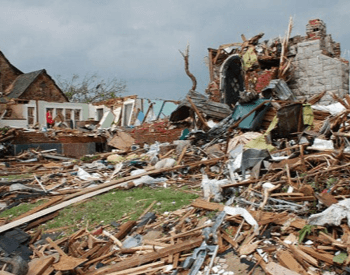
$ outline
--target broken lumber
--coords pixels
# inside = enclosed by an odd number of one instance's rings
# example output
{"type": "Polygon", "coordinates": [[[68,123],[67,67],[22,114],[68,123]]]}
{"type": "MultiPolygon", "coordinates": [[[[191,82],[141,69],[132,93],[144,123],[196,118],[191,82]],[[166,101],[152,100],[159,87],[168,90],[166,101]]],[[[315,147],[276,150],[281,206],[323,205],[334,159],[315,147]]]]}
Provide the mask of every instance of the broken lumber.
{"type": "Polygon", "coordinates": [[[202,237],[194,239],[191,239],[183,243],[179,243],[165,248],[160,249],[160,250],[143,255],[124,260],[114,265],[103,267],[95,271],[87,273],[87,275],[97,275],[110,274],[111,272],[115,272],[125,270],[129,268],[135,267],[155,260],[160,259],[171,254],[177,253],[192,249],[200,246],[202,242],[202,237]]]}

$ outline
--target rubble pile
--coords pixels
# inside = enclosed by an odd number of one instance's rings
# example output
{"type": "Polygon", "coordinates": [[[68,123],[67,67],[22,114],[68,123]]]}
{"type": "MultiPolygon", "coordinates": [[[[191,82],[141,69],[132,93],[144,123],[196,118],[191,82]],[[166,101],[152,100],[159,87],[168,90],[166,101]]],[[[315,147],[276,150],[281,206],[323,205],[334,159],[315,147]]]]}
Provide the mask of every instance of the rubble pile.
{"type": "MultiPolygon", "coordinates": [[[[157,119],[152,122],[145,122],[145,117],[133,117],[140,124],[127,127],[115,124],[102,130],[92,125],[82,124],[79,130],[69,129],[24,130],[4,127],[0,133],[1,170],[0,176],[18,176],[13,179],[1,179],[0,184],[0,212],[23,203],[35,202],[40,198],[47,198],[46,202],[11,220],[7,217],[0,219],[0,266],[6,274],[86,274],[90,275],[113,274],[251,274],[349,274],[350,254],[350,189],[347,181],[350,175],[350,153],[349,132],[350,97],[333,90],[324,89],[304,98],[295,93],[289,82],[293,75],[293,63],[298,57],[300,44],[318,40],[327,51],[323,54],[340,62],[340,47],[326,33],[322,21],[309,21],[310,27],[307,37],[290,38],[291,21],[285,39],[258,42],[263,33],[248,40],[242,35],[243,43],[224,45],[217,50],[210,49],[209,63],[212,81],[209,86],[210,99],[192,89],[167,119],[157,119]],[[145,186],[191,193],[199,196],[191,204],[175,211],[162,213],[153,210],[156,200],[134,221],[124,217],[112,223],[98,225],[91,230],[86,227],[68,235],[49,235],[37,226],[55,218],[62,209],[82,203],[86,200],[115,189],[128,190],[145,186]],[[72,153],[79,142],[106,144],[94,153],[79,157],[72,153]],[[30,147],[17,154],[9,154],[12,145],[23,142],[35,144],[41,139],[42,148],[30,147]],[[50,144],[63,143],[58,149],[43,149],[48,140],[50,144]],[[243,272],[237,270],[235,260],[245,264],[243,272]],[[332,104],[320,104],[325,96],[332,104]]],[[[61,232],[76,225],[68,225],[49,232],[61,232]]]]}
{"type": "MultiPolygon", "coordinates": [[[[322,94],[311,99],[309,104],[276,100],[259,102],[246,110],[243,106],[236,116],[237,107],[229,116],[206,131],[197,130],[189,132],[186,140],[176,140],[171,143],[157,143],[141,146],[130,146],[116,152],[102,153],[79,160],[61,156],[56,153],[32,149],[16,156],[4,156],[3,172],[34,173],[32,178],[1,182],[1,209],[10,208],[22,202],[33,201],[40,197],[52,197],[49,201],[12,221],[2,220],[0,230],[3,237],[19,229],[25,240],[21,243],[28,246],[33,254],[28,259],[28,274],[63,274],[68,271],[73,274],[196,274],[231,274],[225,261],[226,254],[233,254],[250,264],[247,274],[259,266],[268,274],[283,272],[287,274],[322,274],[325,269],[339,274],[347,272],[349,224],[341,221],[348,218],[349,199],[350,191],[347,184],[349,165],[347,123],[350,110],[349,97],[344,100],[335,97],[339,102],[333,106],[311,106],[322,94]],[[191,188],[202,187],[202,192],[187,190],[202,195],[187,208],[168,213],[156,213],[151,211],[151,207],[136,221],[121,221],[119,226],[105,225],[90,232],[85,228],[63,239],[51,240],[34,227],[57,216],[59,209],[116,188],[128,189],[147,185],[174,188],[185,185],[191,188]],[[275,114],[266,130],[251,132],[251,125],[254,119],[249,117],[267,107],[273,108],[275,114]],[[319,122],[319,129],[311,128],[314,122],[319,122]]],[[[2,139],[14,134],[15,130],[8,130],[2,139]]],[[[2,259],[3,264],[11,254],[10,250],[2,259]]],[[[2,250],[6,252],[6,243],[0,243],[2,250]]],[[[198,119],[191,123],[202,127],[198,119]]]]}

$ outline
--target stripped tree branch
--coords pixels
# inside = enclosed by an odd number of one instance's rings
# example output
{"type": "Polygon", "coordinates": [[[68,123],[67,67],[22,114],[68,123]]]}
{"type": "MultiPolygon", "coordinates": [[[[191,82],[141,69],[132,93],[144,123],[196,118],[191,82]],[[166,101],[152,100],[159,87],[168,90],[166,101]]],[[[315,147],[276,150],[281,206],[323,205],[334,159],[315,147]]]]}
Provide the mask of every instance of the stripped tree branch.
{"type": "Polygon", "coordinates": [[[179,51],[183,57],[185,62],[185,71],[188,76],[189,76],[192,81],[192,86],[191,91],[195,91],[196,89],[197,82],[195,77],[189,70],[189,45],[188,43],[185,52],[186,53],[184,53],[179,50],[179,51]]]}

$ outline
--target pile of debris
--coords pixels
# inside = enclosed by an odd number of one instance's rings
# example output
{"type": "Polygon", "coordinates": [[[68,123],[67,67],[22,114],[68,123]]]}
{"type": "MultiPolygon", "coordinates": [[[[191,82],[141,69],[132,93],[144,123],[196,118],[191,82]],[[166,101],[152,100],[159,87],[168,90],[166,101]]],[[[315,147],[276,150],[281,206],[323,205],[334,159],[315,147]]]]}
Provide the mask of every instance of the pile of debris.
{"type": "MultiPolygon", "coordinates": [[[[258,42],[262,33],[240,44],[223,45],[217,51],[211,50],[209,66],[212,72],[209,99],[195,91],[194,76],[187,71],[193,82],[194,87],[169,118],[129,128],[114,126],[101,132],[86,128],[83,132],[67,129],[55,129],[42,133],[11,129],[4,130],[0,135],[2,175],[30,175],[25,179],[0,181],[0,210],[6,210],[24,202],[33,202],[39,198],[49,198],[48,202],[35,208],[11,221],[7,218],[0,219],[0,264],[5,272],[15,274],[115,274],[233,274],[232,255],[249,266],[242,274],[253,274],[261,269],[267,274],[349,274],[350,252],[350,190],[347,183],[350,173],[350,154],[349,131],[350,95],[342,96],[339,91],[318,93],[302,99],[287,82],[293,75],[293,63],[296,59],[296,43],[308,43],[316,37],[322,40],[321,46],[328,49],[327,58],[336,58],[340,63],[339,46],[321,31],[320,37],[310,35],[319,32],[316,28],[311,29],[306,38],[290,39],[291,21],[286,36],[282,41],[258,42]],[[186,185],[187,191],[201,196],[190,205],[172,212],[158,213],[152,210],[155,200],[136,221],[122,219],[112,224],[103,224],[91,230],[84,228],[61,239],[45,235],[37,226],[57,216],[60,210],[114,189],[127,190],[144,186],[174,189],[186,185]],[[5,151],[11,141],[30,138],[31,134],[38,142],[39,136],[51,142],[74,139],[107,143],[114,151],[88,155],[80,159],[60,155],[70,150],[27,148],[20,154],[9,156],[5,151]],[[318,105],[324,97],[332,99],[332,105],[318,105]]],[[[311,26],[323,27],[321,21],[310,22],[311,26]]],[[[184,55],[188,70],[188,55],[184,55]]],[[[71,226],[55,229],[61,231],[71,226]]]]}
{"type": "MultiPolygon", "coordinates": [[[[268,274],[319,274],[327,269],[333,272],[328,274],[346,274],[349,261],[348,241],[349,225],[342,221],[350,207],[348,198],[350,194],[346,181],[349,176],[349,161],[347,127],[350,98],[343,100],[335,97],[340,103],[335,106],[319,106],[315,113],[309,105],[314,103],[316,97],[307,104],[284,101],[262,101],[249,108],[234,109],[233,113],[206,131],[200,130],[189,132],[186,140],[178,140],[171,143],[157,143],[139,148],[135,147],[97,155],[88,164],[67,158],[57,159],[46,157],[56,155],[51,152],[32,150],[15,157],[7,157],[4,169],[16,168],[16,162],[36,157],[38,162],[21,162],[21,173],[36,172],[33,179],[2,182],[1,200],[3,209],[41,197],[53,197],[49,202],[38,207],[10,222],[2,220],[0,245],[5,256],[1,260],[13,274],[27,274],[17,272],[27,265],[25,261],[16,262],[12,256],[18,248],[29,247],[33,253],[28,264],[28,274],[61,274],[66,271],[77,274],[167,274],[232,274],[227,262],[223,260],[227,255],[235,254],[248,264],[250,275],[258,265],[268,274]],[[153,213],[151,205],[137,221],[122,221],[116,226],[106,225],[91,232],[84,228],[67,237],[53,241],[34,228],[55,217],[60,209],[116,188],[128,189],[148,185],[164,187],[164,182],[172,186],[202,186],[204,199],[197,199],[189,207],[169,213],[153,213]],[[266,131],[252,133],[251,126],[262,110],[272,105],[276,113],[266,131]],[[16,234],[16,246],[11,250],[5,241],[16,234]],[[320,124],[318,131],[309,129],[313,119],[320,124]]],[[[20,254],[29,261],[28,249],[20,254]]],[[[196,116],[195,125],[204,126],[196,116]]]]}

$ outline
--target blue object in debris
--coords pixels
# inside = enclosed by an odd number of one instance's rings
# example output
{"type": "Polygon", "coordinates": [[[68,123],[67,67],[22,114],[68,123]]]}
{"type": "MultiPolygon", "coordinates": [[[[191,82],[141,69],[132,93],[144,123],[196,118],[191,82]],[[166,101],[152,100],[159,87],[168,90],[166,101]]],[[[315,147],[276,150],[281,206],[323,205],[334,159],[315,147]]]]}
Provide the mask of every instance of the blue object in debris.
{"type": "Polygon", "coordinates": [[[186,128],[182,131],[181,136],[179,139],[180,140],[186,140],[187,137],[189,133],[190,132],[188,128],[186,128]]]}
{"type": "Polygon", "coordinates": [[[260,126],[263,118],[268,109],[269,109],[270,105],[269,101],[265,99],[257,99],[255,102],[251,103],[239,104],[239,103],[236,105],[232,114],[232,118],[236,121],[237,121],[259,105],[264,102],[266,102],[266,104],[259,110],[257,110],[250,115],[241,122],[238,127],[242,129],[250,130],[253,131],[257,130],[260,126]]]}

